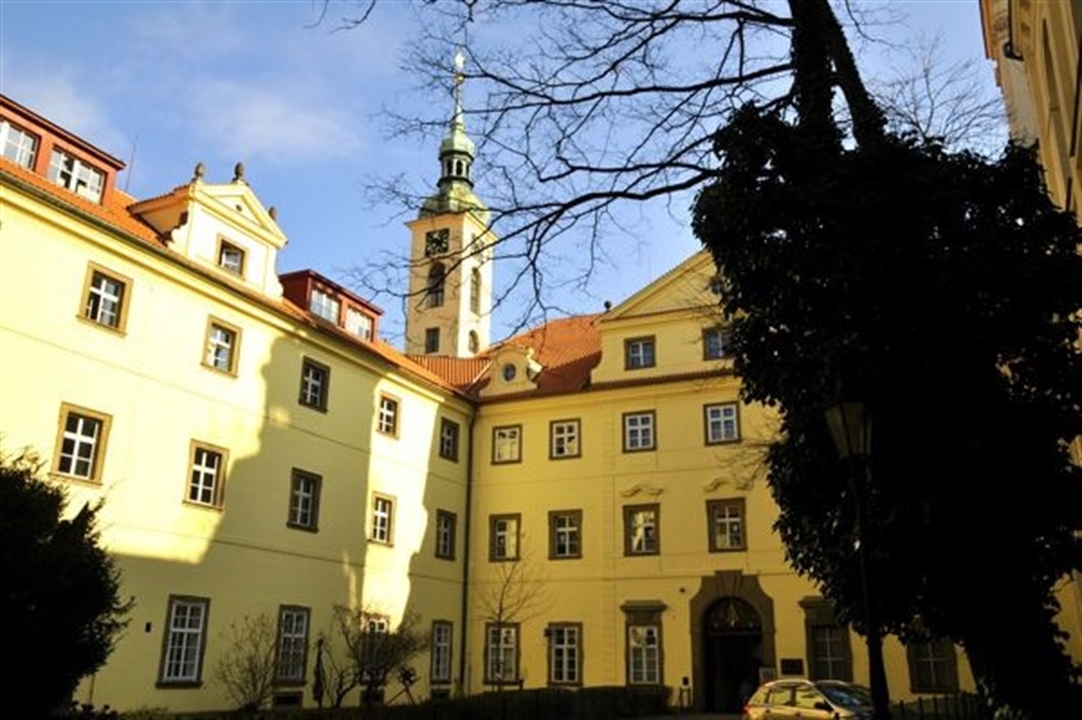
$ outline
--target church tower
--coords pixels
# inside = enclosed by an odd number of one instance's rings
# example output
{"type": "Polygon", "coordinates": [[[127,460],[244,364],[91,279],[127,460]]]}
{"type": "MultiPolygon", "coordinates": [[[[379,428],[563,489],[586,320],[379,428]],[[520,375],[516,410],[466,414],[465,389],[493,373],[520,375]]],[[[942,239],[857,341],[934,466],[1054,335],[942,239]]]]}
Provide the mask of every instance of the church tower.
{"type": "Polygon", "coordinates": [[[473,192],[472,167],[475,155],[475,145],[466,134],[462,108],[463,56],[459,51],[455,58],[456,73],[453,115],[439,149],[440,175],[436,192],[424,201],[417,219],[407,223],[411,233],[409,294],[406,312],[406,353],[411,354],[435,354],[456,357],[471,357],[486,349],[490,341],[490,322],[492,299],[492,246],[496,239],[488,228],[489,210],[473,192]]]}

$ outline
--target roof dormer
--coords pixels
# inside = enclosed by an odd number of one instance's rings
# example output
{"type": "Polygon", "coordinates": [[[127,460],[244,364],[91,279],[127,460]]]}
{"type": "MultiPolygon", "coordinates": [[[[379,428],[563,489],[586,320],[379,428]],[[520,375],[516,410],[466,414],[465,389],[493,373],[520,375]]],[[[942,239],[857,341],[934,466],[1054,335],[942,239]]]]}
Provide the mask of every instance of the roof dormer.
{"type": "Polygon", "coordinates": [[[514,345],[505,345],[494,353],[489,369],[489,383],[481,389],[480,396],[485,397],[536,391],[538,378],[543,370],[543,366],[535,360],[533,348],[514,345]]]}
{"type": "Polygon", "coordinates": [[[219,184],[204,182],[205,167],[199,162],[190,181],[167,194],[131,205],[130,211],[152,226],[175,251],[233,280],[239,281],[270,297],[281,297],[282,291],[276,269],[277,253],[288,241],[278,225],[274,208],[266,209],[244,179],[244,166],[238,162],[231,182],[219,184]]]}

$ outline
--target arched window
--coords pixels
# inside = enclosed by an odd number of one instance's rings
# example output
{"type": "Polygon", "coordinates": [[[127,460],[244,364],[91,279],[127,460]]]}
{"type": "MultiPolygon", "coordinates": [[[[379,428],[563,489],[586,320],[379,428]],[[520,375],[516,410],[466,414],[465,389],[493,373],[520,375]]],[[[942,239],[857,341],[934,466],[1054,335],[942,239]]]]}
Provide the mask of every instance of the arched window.
{"type": "Polygon", "coordinates": [[[444,266],[440,263],[434,263],[431,268],[428,277],[426,301],[427,307],[432,308],[442,307],[444,303],[445,287],[445,271],[444,266]]]}
{"type": "Polygon", "coordinates": [[[471,269],[470,286],[470,308],[473,313],[478,314],[481,312],[481,275],[478,268],[471,269]]]}
{"type": "Polygon", "coordinates": [[[468,348],[470,353],[476,354],[479,350],[479,340],[478,335],[476,331],[470,330],[468,337],[468,348]]]}
{"type": "Polygon", "coordinates": [[[455,176],[462,176],[462,160],[455,160],[455,176]]]}

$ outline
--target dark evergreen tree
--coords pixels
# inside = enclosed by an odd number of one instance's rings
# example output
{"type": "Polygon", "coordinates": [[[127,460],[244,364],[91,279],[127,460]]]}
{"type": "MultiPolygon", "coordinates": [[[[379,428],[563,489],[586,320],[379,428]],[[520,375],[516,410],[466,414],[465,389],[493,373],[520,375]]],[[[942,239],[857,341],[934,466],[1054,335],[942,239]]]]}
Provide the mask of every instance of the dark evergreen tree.
{"type": "Polygon", "coordinates": [[[4,642],[0,644],[0,661],[11,688],[4,702],[4,715],[20,718],[38,718],[65,708],[79,680],[102,667],[125,623],[124,617],[132,605],[119,598],[120,576],[113,560],[100,545],[95,523],[99,506],[86,505],[72,517],[65,519],[66,494],[64,487],[39,479],[41,464],[32,454],[24,454],[14,457],[0,456],[0,577],[4,578],[0,598],[0,614],[4,627],[4,642]]]}

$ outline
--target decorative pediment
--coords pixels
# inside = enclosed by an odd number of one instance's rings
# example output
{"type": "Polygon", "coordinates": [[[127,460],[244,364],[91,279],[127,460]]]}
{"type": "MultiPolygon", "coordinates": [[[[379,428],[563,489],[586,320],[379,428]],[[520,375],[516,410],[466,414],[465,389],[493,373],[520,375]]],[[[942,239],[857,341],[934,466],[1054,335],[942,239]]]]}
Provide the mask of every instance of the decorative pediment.
{"type": "Polygon", "coordinates": [[[611,323],[619,320],[716,304],[717,296],[712,291],[712,282],[717,272],[711,254],[701,250],[621,303],[610,309],[598,320],[599,324],[611,323]]]}
{"type": "Polygon", "coordinates": [[[231,182],[219,184],[206,183],[203,179],[205,172],[200,162],[191,181],[167,194],[131,205],[130,211],[152,226],[174,251],[229,277],[254,287],[268,295],[278,297],[282,293],[277,277],[276,262],[277,252],[285,246],[287,239],[276,222],[276,211],[265,208],[244,178],[243,166],[238,163],[231,182]]]}
{"type": "Polygon", "coordinates": [[[734,489],[742,491],[750,491],[754,486],[754,477],[749,475],[742,477],[735,476],[723,477],[716,477],[704,484],[703,489],[704,494],[708,494],[716,491],[720,488],[727,485],[731,485],[734,489]]]}
{"type": "Polygon", "coordinates": [[[543,370],[543,366],[534,359],[534,348],[514,345],[506,345],[496,350],[488,370],[489,382],[481,391],[481,396],[485,397],[533,391],[537,388],[537,379],[543,370]]]}
{"type": "Polygon", "coordinates": [[[657,486],[647,482],[639,482],[620,490],[621,496],[627,498],[633,497],[639,493],[653,497],[657,497],[664,491],[663,487],[657,486]]]}

